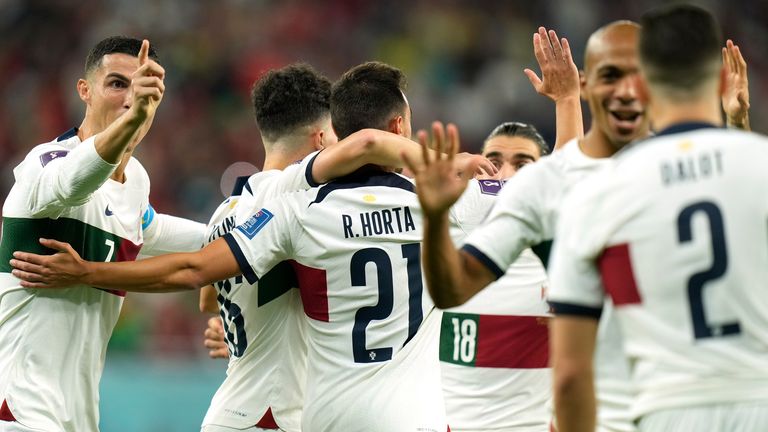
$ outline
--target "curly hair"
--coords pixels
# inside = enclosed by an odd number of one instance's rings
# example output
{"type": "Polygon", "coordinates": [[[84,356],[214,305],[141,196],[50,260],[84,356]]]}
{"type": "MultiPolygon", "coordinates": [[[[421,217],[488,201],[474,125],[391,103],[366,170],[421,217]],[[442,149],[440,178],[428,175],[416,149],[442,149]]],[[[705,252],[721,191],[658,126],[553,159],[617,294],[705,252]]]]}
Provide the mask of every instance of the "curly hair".
{"type": "Polygon", "coordinates": [[[298,127],[308,125],[330,114],[331,81],[307,64],[297,63],[278,69],[269,71],[254,84],[251,95],[256,122],[263,136],[269,140],[274,140],[298,127]]]}

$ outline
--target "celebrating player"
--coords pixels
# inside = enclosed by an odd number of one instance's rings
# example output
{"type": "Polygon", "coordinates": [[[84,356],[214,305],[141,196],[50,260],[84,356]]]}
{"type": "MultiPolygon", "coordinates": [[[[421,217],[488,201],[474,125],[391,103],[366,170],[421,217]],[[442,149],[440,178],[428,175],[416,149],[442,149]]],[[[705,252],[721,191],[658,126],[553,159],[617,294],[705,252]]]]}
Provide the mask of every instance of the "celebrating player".
{"type": "MultiPolygon", "coordinates": [[[[69,268],[58,282],[80,280],[121,289],[152,292],[193,288],[242,274],[251,284],[284,259],[294,259],[305,312],[309,318],[309,366],[303,428],[322,431],[343,430],[390,431],[424,429],[445,430],[446,422],[440,382],[437,350],[440,315],[422,293],[420,257],[421,218],[412,182],[381,167],[370,166],[353,175],[313,190],[296,193],[266,206],[237,228],[194,254],[175,254],[123,265],[83,262],[72,249],[58,242],[43,242],[67,252],[49,257],[36,256],[54,267],[62,257],[69,268]]],[[[402,91],[404,77],[399,70],[380,63],[368,63],[349,70],[334,88],[331,107],[334,130],[343,138],[362,127],[374,127],[406,136],[410,135],[410,109],[402,91]]],[[[449,127],[449,138],[454,147],[458,145],[457,131],[449,127]]],[[[34,265],[28,271],[41,270],[34,265]]]]}
{"type": "MultiPolygon", "coordinates": [[[[621,21],[607,25],[593,34],[587,45],[584,75],[580,94],[588,101],[592,114],[592,126],[583,139],[574,139],[552,155],[523,170],[507,183],[499,196],[499,201],[481,227],[471,233],[463,247],[457,251],[448,234],[447,211],[464,190],[464,184],[444,170],[440,161],[430,164],[427,169],[417,169],[416,183],[425,218],[424,251],[424,270],[430,292],[438,307],[453,307],[464,303],[487,285],[501,277],[526,248],[532,247],[545,264],[563,196],[577,181],[606,163],[606,158],[631,141],[648,133],[644,103],[639,99],[638,72],[636,49],[638,26],[631,22],[621,21]]],[[[625,394],[613,396],[616,392],[611,390],[604,414],[605,423],[618,430],[632,430],[622,403],[628,398],[625,394]]],[[[606,355],[607,364],[612,364],[610,355],[606,355]]],[[[624,389],[623,385],[614,388],[624,389]]]]}
{"type": "MultiPolygon", "coordinates": [[[[551,371],[548,366],[548,307],[544,297],[547,281],[542,262],[527,248],[507,271],[506,275],[461,306],[445,310],[443,315],[440,339],[441,374],[449,422],[453,431],[486,431],[502,429],[512,431],[548,431],[551,420],[551,371]]],[[[510,121],[495,128],[486,140],[482,153],[499,168],[499,177],[509,179],[520,169],[537,160],[548,151],[548,145],[532,125],[510,121]]],[[[479,179],[471,181],[452,211],[467,230],[482,225],[484,217],[495,201],[504,181],[479,179]]]]}
{"type": "MultiPolygon", "coordinates": [[[[280,429],[286,431],[299,431],[306,373],[306,332],[298,295],[296,278],[290,265],[286,262],[279,264],[262,277],[258,284],[250,284],[241,277],[216,282],[213,305],[206,304],[210,287],[204,287],[201,296],[203,308],[219,313],[227,328],[221,330],[221,341],[226,336],[230,361],[227,377],[214,398],[203,424],[203,431],[280,429]]],[[[401,165],[400,151],[419,154],[422,148],[405,137],[380,130],[367,129],[353,133],[337,144],[330,117],[331,83],[308,66],[299,64],[268,72],[255,84],[252,96],[256,119],[262,135],[266,154],[263,171],[240,181],[233,196],[224,201],[212,218],[208,230],[208,243],[228,233],[237,225],[245,222],[271,198],[300,190],[352,172],[369,163],[401,165]],[[303,159],[298,165],[292,162],[303,159]],[[323,151],[309,154],[325,147],[323,151]]],[[[458,168],[471,170],[472,166],[483,161],[482,157],[465,154],[458,168]]],[[[484,160],[484,170],[493,171],[494,166],[484,160]]],[[[218,318],[212,328],[222,328],[218,318]]],[[[216,343],[218,338],[209,338],[207,344],[216,343]]]]}
{"type": "Polygon", "coordinates": [[[124,292],[73,285],[59,291],[24,290],[10,273],[9,259],[14,249],[43,253],[48,250],[38,244],[39,237],[55,237],[70,242],[83,257],[97,261],[133,261],[144,242],[143,254],[199,249],[204,227],[200,224],[155,214],[148,202],[149,179],[141,164],[132,157],[133,151],[148,131],[164,92],[164,72],[148,42],[116,36],[100,41],[89,53],[85,66],[85,77],[77,82],[78,93],[86,105],[85,117],[79,128],[74,128],[53,141],[35,147],[14,171],[16,181],[3,207],[3,234],[0,246],[0,375],[0,431],[98,431],[98,386],[103,366],[106,347],[122,305],[124,292]]]}
{"type": "Polygon", "coordinates": [[[557,416],[561,431],[594,431],[594,396],[592,392],[592,354],[597,320],[605,296],[612,297],[638,393],[632,409],[640,430],[764,431],[768,425],[768,296],[762,288],[768,280],[765,270],[768,206],[759,196],[768,183],[763,162],[768,156],[768,139],[759,135],[723,129],[719,101],[728,90],[728,75],[720,60],[720,32],[714,18],[704,10],[691,5],[677,5],[645,13],[640,41],[641,65],[650,96],[649,115],[658,135],[623,152],[607,168],[578,187],[563,207],[569,223],[560,222],[552,265],[550,298],[556,314],[552,331],[557,416]]]}

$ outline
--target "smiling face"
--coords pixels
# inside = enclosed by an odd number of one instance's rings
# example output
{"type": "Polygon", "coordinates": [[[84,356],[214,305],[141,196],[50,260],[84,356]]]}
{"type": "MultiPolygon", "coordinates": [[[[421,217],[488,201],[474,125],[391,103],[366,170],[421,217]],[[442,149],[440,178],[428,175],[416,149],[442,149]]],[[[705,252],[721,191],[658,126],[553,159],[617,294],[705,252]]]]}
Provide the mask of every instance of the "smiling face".
{"type": "Polygon", "coordinates": [[[81,79],[78,83],[78,89],[81,99],[87,104],[86,119],[94,133],[101,132],[110,124],[129,109],[131,105],[130,90],[131,77],[139,65],[138,58],[127,54],[115,53],[103,56],[100,65],[90,72],[85,79],[81,79]]]}
{"type": "Polygon", "coordinates": [[[592,117],[592,128],[597,127],[614,148],[618,149],[636,139],[646,136],[648,132],[648,120],[646,114],[646,104],[640,76],[637,44],[639,33],[639,27],[631,23],[615,23],[593,34],[588,43],[585,64],[585,71],[582,81],[582,96],[588,102],[592,117]]]}

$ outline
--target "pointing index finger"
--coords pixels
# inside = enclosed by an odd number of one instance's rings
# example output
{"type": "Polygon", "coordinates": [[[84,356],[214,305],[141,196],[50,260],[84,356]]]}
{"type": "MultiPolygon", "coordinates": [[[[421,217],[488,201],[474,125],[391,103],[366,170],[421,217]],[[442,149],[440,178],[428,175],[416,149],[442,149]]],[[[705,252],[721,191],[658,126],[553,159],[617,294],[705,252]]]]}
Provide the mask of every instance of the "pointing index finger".
{"type": "Polygon", "coordinates": [[[148,60],[149,42],[148,40],[144,39],[141,46],[140,50],[138,54],[139,65],[141,66],[147,63],[148,60]]]}

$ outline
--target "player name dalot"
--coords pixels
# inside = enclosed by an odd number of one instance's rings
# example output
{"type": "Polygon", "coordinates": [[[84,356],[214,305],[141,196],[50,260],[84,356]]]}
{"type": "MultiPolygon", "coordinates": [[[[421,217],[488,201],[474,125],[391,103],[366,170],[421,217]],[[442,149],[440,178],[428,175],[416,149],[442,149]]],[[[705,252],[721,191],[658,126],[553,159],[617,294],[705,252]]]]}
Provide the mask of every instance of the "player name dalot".
{"type": "Polygon", "coordinates": [[[409,207],[405,206],[360,213],[357,215],[352,215],[342,214],[342,223],[344,238],[362,237],[366,237],[406,232],[416,230],[415,225],[411,211],[409,207]]]}
{"type": "Polygon", "coordinates": [[[722,155],[718,150],[710,153],[704,153],[682,157],[671,161],[663,161],[660,167],[661,178],[663,185],[668,186],[680,183],[701,180],[706,180],[716,176],[722,175],[723,169],[722,155]]]}

